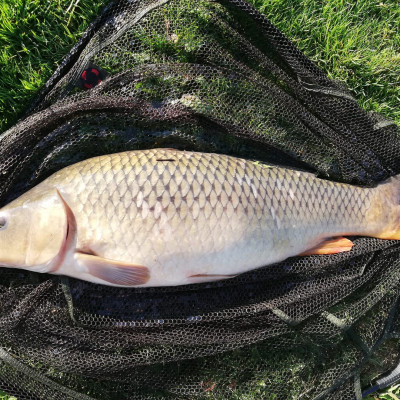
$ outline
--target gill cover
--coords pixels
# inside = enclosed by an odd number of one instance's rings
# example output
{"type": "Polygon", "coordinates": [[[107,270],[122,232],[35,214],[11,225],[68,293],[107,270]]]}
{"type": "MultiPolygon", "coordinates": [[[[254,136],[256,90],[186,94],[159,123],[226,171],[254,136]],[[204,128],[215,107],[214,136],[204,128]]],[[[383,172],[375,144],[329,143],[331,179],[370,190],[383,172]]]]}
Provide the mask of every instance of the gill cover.
{"type": "Polygon", "coordinates": [[[51,189],[38,185],[0,210],[0,265],[10,267],[41,267],[40,272],[47,272],[54,268],[54,264],[63,250],[68,232],[67,210],[63,200],[56,189],[51,189]]]}

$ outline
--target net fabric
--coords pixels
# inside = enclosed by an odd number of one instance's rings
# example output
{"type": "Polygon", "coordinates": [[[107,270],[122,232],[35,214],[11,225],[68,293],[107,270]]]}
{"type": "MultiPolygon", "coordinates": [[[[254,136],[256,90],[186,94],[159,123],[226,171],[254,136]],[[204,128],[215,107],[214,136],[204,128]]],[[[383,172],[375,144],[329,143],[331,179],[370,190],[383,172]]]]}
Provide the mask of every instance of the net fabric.
{"type": "MultiPolygon", "coordinates": [[[[359,371],[367,369],[369,359],[382,342],[399,334],[397,298],[400,269],[398,242],[354,237],[354,252],[328,256],[297,257],[221,282],[181,287],[137,289],[117,289],[75,280],[1,269],[0,345],[0,388],[22,399],[75,399],[240,398],[360,398],[359,371]]],[[[368,186],[400,172],[400,140],[398,128],[379,116],[365,113],[342,85],[330,80],[267,20],[244,1],[162,0],[125,1],[111,2],[56,71],[24,119],[0,137],[0,205],[4,205],[60,168],[92,156],[127,150],[161,147],[224,153],[307,170],[329,179],[368,186]],[[78,84],[84,70],[94,67],[107,73],[103,82],[87,91],[78,84]]]]}

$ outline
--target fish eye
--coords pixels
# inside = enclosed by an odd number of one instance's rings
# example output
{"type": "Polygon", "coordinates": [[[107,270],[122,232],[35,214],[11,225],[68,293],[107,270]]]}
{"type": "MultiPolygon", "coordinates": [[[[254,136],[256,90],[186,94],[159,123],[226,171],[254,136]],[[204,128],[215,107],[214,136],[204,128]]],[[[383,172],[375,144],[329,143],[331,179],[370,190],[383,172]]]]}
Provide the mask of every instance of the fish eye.
{"type": "Polygon", "coordinates": [[[4,215],[0,215],[0,231],[6,228],[7,226],[8,221],[7,220],[5,216],[4,215]]]}

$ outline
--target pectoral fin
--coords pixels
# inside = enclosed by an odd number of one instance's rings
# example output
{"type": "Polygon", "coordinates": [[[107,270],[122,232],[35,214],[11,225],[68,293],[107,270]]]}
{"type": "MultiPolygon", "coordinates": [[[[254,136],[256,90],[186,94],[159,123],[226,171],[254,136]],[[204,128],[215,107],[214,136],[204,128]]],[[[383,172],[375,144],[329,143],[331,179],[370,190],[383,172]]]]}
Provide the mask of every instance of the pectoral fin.
{"type": "Polygon", "coordinates": [[[301,256],[314,255],[323,255],[334,254],[342,252],[350,251],[354,244],[352,241],[343,237],[339,237],[327,240],[326,240],[317,246],[304,252],[298,255],[301,256]]]}
{"type": "Polygon", "coordinates": [[[150,274],[147,267],[103,258],[98,256],[80,253],[75,253],[75,258],[79,266],[91,275],[112,285],[125,286],[130,287],[144,284],[150,279],[150,274]]]}

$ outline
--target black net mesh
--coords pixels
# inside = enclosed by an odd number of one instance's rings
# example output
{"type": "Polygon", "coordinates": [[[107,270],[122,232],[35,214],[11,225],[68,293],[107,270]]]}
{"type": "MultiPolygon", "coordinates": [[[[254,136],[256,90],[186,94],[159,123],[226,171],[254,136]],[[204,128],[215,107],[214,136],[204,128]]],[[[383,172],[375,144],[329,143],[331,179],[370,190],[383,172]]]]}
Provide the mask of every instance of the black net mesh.
{"type": "MultiPolygon", "coordinates": [[[[381,345],[400,334],[398,299],[400,275],[400,243],[369,238],[354,238],[354,251],[330,256],[297,257],[221,282],[178,287],[127,289],[105,287],[76,280],[7,269],[0,269],[0,388],[20,399],[162,399],[172,398],[255,399],[361,399],[361,387],[369,384],[370,362],[381,345]]],[[[243,0],[122,0],[111,3],[74,47],[38,97],[25,119],[0,136],[0,207],[61,168],[94,155],[146,148],[163,147],[222,153],[308,170],[328,179],[368,186],[400,173],[400,137],[397,125],[362,110],[346,89],[330,80],[267,20],[243,0]]],[[[391,346],[391,363],[382,363],[381,373],[390,368],[399,352],[391,346]]]]}

